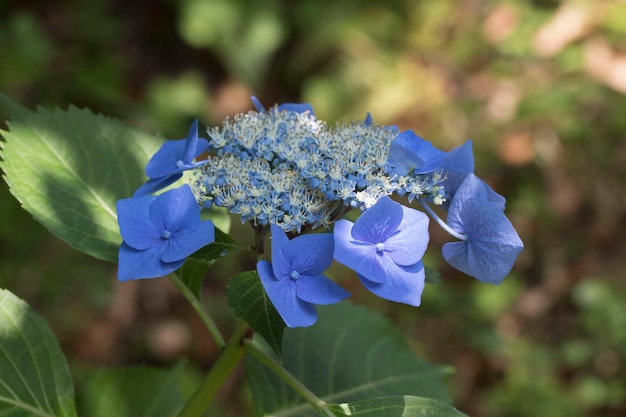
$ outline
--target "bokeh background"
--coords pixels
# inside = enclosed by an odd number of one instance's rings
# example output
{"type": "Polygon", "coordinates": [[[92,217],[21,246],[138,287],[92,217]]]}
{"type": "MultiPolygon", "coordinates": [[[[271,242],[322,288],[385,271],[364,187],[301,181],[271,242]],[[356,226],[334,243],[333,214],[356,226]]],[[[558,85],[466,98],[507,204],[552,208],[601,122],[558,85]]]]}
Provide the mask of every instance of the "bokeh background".
{"type": "MultiPolygon", "coordinates": [[[[361,291],[346,269],[334,268],[331,273],[355,294],[355,301],[383,311],[398,327],[416,352],[434,362],[457,368],[446,382],[459,409],[474,417],[626,416],[626,107],[626,1],[611,0],[530,1],[452,0],[316,0],[132,0],[0,0],[0,91],[29,107],[84,106],[170,138],[184,138],[190,122],[197,117],[205,127],[217,125],[226,116],[250,109],[249,95],[256,95],[268,106],[276,102],[311,102],[318,117],[329,121],[362,119],[369,110],[377,122],[410,128],[445,151],[473,138],[478,174],[508,199],[507,213],[526,245],[510,276],[499,287],[480,284],[443,264],[438,249],[449,238],[435,228],[427,263],[441,272],[442,284],[427,286],[420,309],[392,305],[361,291]]],[[[80,255],[52,236],[21,209],[2,182],[0,186],[0,284],[25,299],[49,321],[71,363],[77,384],[87,370],[103,366],[149,364],[171,367],[181,355],[189,360],[189,390],[197,380],[193,364],[205,370],[218,355],[198,319],[166,279],[118,284],[115,279],[115,267],[80,255]]],[[[222,293],[228,277],[247,262],[245,254],[232,254],[211,270],[205,288],[207,306],[227,332],[233,322],[222,293]]],[[[223,416],[250,415],[250,400],[241,368],[221,392],[213,414],[223,416]]],[[[250,238],[235,219],[232,230],[241,240],[250,238]]]]}

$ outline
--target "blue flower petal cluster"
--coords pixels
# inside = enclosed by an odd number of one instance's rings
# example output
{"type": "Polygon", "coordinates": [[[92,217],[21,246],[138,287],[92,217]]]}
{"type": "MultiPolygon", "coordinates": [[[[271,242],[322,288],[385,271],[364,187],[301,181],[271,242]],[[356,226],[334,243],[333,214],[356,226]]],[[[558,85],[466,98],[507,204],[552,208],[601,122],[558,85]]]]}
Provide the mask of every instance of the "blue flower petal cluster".
{"type": "Polygon", "coordinates": [[[290,240],[282,228],[272,225],[271,233],[272,263],[262,260],[257,263],[257,270],[262,283],[268,296],[288,327],[305,327],[314,324],[317,319],[317,314],[314,304],[331,304],[342,300],[350,295],[322,273],[332,264],[333,238],[331,234],[314,234],[302,235],[290,240]]]}
{"type": "Polygon", "coordinates": [[[490,201],[490,191],[485,184],[473,174],[469,174],[460,185],[455,194],[448,211],[447,223],[450,228],[464,237],[464,241],[445,243],[442,248],[443,255],[447,262],[457,269],[483,282],[498,284],[508,275],[516,258],[523,248],[523,244],[514,228],[502,211],[501,205],[497,202],[490,201]]]}
{"type": "Polygon", "coordinates": [[[335,303],[347,297],[348,293],[323,274],[334,259],[355,271],[364,286],[379,297],[415,306],[420,306],[425,279],[422,259],[429,241],[429,218],[423,213],[395,202],[389,196],[407,197],[409,204],[418,200],[437,223],[460,241],[445,243],[442,249],[445,260],[459,270],[484,282],[498,284],[509,272],[524,245],[504,213],[505,199],[474,175],[474,160],[471,140],[447,153],[410,131],[399,132],[397,127],[377,125],[369,113],[364,120],[330,126],[316,118],[311,104],[283,103],[267,109],[253,96],[255,110],[226,119],[220,126],[208,130],[209,141],[198,137],[196,120],[192,125],[186,139],[166,142],[145,167],[150,180],[136,191],[134,198],[119,201],[117,209],[123,242],[120,248],[118,278],[122,280],[162,276],[180,267],[187,256],[214,240],[213,223],[200,220],[200,207],[220,206],[250,222],[260,231],[271,230],[272,261],[262,260],[257,263],[257,271],[267,294],[288,327],[311,326],[317,319],[316,305],[335,303]],[[154,196],[150,194],[173,183],[188,169],[193,169],[192,184],[154,196]],[[340,219],[353,207],[363,212],[355,222],[340,219]],[[429,203],[447,210],[447,224],[439,218],[429,203]],[[307,233],[321,226],[330,229],[334,226],[333,233],[307,233]],[[286,232],[300,235],[290,240],[286,232]],[[206,153],[204,160],[195,161],[202,153],[206,153]]]}
{"type": "Polygon", "coordinates": [[[382,298],[415,306],[420,305],[425,278],[424,268],[421,259],[426,250],[429,240],[428,229],[429,219],[424,213],[403,206],[387,197],[382,197],[377,203],[363,213],[354,224],[347,220],[341,220],[336,223],[334,231],[335,244],[334,257],[337,261],[356,271],[363,284],[368,290],[382,298]]]}
{"type": "Polygon", "coordinates": [[[209,145],[206,139],[199,138],[198,133],[198,122],[196,119],[192,124],[190,128],[186,139],[166,141],[161,147],[153,156],[148,163],[145,170],[149,180],[136,190],[133,196],[138,196],[151,194],[173,183],[182,177],[183,171],[192,169],[201,164],[202,162],[194,164],[193,160],[208,149],[209,145]]]}
{"type": "Polygon", "coordinates": [[[119,250],[118,280],[123,281],[133,279],[158,277],[166,275],[181,267],[187,257],[202,247],[214,241],[215,236],[214,225],[210,220],[200,220],[200,209],[190,187],[186,184],[178,188],[167,191],[158,196],[144,196],[122,199],[117,202],[118,221],[123,242],[119,250]]]}

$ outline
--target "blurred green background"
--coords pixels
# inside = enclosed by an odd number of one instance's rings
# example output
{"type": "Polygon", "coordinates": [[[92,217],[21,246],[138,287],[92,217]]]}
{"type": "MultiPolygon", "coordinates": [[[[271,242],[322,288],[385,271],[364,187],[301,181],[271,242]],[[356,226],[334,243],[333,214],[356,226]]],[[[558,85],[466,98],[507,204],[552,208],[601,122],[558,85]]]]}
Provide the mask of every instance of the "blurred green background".
{"type": "MultiPolygon", "coordinates": [[[[330,272],[355,294],[354,300],[381,310],[395,322],[417,352],[432,361],[457,368],[448,383],[459,409],[474,417],[626,416],[626,127],[626,1],[560,1],[346,0],[323,1],[235,0],[60,0],[53,2],[30,0],[0,0],[0,91],[29,107],[84,106],[171,138],[183,138],[193,117],[206,126],[216,126],[225,116],[250,109],[249,95],[257,95],[265,105],[288,101],[310,101],[320,118],[328,120],[362,119],[368,110],[378,122],[410,128],[445,151],[473,138],[478,174],[508,199],[507,213],[526,245],[510,277],[498,287],[478,283],[443,264],[438,249],[449,238],[434,227],[427,263],[440,271],[443,283],[427,286],[420,309],[391,305],[364,292],[344,268],[336,267],[330,272]]],[[[0,184],[0,284],[28,301],[49,321],[70,361],[79,387],[82,372],[105,365],[147,364],[172,365],[181,354],[206,369],[218,354],[198,319],[166,279],[117,284],[114,267],[83,256],[45,232],[0,184]]],[[[245,254],[234,254],[217,264],[206,283],[207,306],[227,332],[233,320],[222,296],[227,277],[246,262],[245,254]]],[[[234,416],[251,412],[240,368],[220,394],[217,415],[234,416]]],[[[250,237],[235,219],[234,232],[242,241],[250,237]]],[[[196,377],[190,371],[189,387],[196,377]]]]}

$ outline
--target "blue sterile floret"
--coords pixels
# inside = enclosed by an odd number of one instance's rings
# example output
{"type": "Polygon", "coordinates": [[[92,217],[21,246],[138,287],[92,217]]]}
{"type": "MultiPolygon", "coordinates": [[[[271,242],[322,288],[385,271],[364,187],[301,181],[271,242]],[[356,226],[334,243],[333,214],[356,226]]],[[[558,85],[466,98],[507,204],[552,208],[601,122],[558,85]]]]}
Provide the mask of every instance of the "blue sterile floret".
{"type": "Polygon", "coordinates": [[[412,130],[408,130],[400,133],[395,137],[390,146],[389,155],[387,162],[387,172],[391,175],[403,176],[412,172],[416,174],[427,174],[439,169],[446,156],[446,153],[436,148],[429,142],[417,135],[412,130]]]}
{"type": "Polygon", "coordinates": [[[333,238],[331,234],[314,234],[302,235],[290,240],[284,231],[279,226],[271,226],[272,263],[262,260],[257,263],[257,270],[263,285],[268,296],[288,327],[305,327],[314,324],[317,319],[315,304],[331,304],[342,300],[350,294],[322,274],[332,264],[333,244],[333,238]]]}
{"type": "Polygon", "coordinates": [[[498,202],[493,202],[489,199],[490,193],[485,183],[480,180],[473,174],[469,174],[458,188],[450,205],[447,218],[447,223],[450,228],[463,236],[464,240],[443,244],[442,253],[447,262],[457,269],[483,282],[498,284],[508,275],[518,255],[523,248],[523,244],[514,228],[503,212],[498,202]]]}
{"type": "Polygon", "coordinates": [[[117,202],[118,221],[123,242],[119,250],[118,280],[123,281],[133,279],[161,277],[181,267],[187,257],[202,247],[214,241],[215,236],[214,225],[210,220],[200,220],[200,209],[188,184],[178,188],[167,191],[158,196],[144,196],[122,199],[117,202]]]}
{"type": "Polygon", "coordinates": [[[208,144],[206,139],[199,138],[198,133],[198,122],[196,119],[192,124],[190,128],[186,139],[166,141],[161,147],[153,156],[148,163],[145,171],[150,179],[134,192],[134,196],[138,196],[151,194],[172,184],[183,176],[183,171],[192,169],[201,164],[203,162],[193,163],[194,159],[207,150],[208,144]]]}
{"type": "Polygon", "coordinates": [[[336,223],[334,231],[335,246],[334,259],[355,271],[367,289],[382,298],[415,306],[420,305],[425,279],[424,267],[421,260],[429,240],[428,229],[429,219],[424,213],[403,206],[387,197],[381,197],[377,203],[363,213],[354,224],[347,220],[341,220],[336,223]]]}

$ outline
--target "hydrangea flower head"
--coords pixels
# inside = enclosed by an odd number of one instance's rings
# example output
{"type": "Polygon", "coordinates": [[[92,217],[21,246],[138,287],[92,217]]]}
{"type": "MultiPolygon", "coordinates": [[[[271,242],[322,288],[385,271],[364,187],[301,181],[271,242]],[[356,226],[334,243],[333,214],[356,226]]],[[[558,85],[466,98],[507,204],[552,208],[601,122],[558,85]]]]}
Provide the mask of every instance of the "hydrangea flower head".
{"type": "Polygon", "coordinates": [[[257,110],[227,118],[220,127],[209,130],[211,154],[205,164],[195,170],[194,194],[205,207],[215,205],[227,208],[230,212],[241,216],[242,223],[248,221],[258,226],[279,225],[286,232],[301,232],[324,226],[328,227],[352,208],[367,209],[381,197],[393,194],[408,195],[409,201],[420,197],[440,205],[445,192],[439,184],[442,178],[433,172],[421,173],[430,170],[434,156],[444,155],[431,146],[424,145],[428,155],[419,154],[428,163],[403,175],[389,175],[385,168],[392,143],[397,135],[397,127],[374,124],[370,114],[364,120],[328,126],[316,118],[310,104],[281,104],[266,110],[254,96],[253,101],[257,110]]]}
{"type": "Polygon", "coordinates": [[[314,324],[317,319],[317,312],[313,304],[332,304],[345,298],[350,294],[322,274],[332,264],[333,239],[331,234],[310,234],[302,235],[290,240],[284,231],[279,226],[272,225],[271,232],[272,263],[262,260],[257,263],[257,270],[262,283],[268,296],[288,327],[305,327],[314,324]]]}
{"type": "Polygon", "coordinates": [[[198,133],[198,122],[196,119],[192,124],[190,128],[186,139],[166,141],[150,160],[146,167],[146,173],[150,179],[134,192],[134,196],[147,195],[166,187],[181,178],[183,171],[191,169],[202,163],[193,164],[193,160],[208,149],[208,143],[206,139],[199,138],[198,133]]]}
{"type": "Polygon", "coordinates": [[[353,223],[347,220],[341,220],[336,223],[334,230],[335,245],[334,258],[356,272],[366,288],[382,298],[415,306],[419,306],[424,285],[425,275],[421,259],[426,250],[429,239],[428,230],[429,219],[424,213],[403,206],[387,197],[382,197],[377,203],[367,210],[353,223]]]}
{"type": "Polygon", "coordinates": [[[118,280],[123,281],[133,279],[158,277],[169,274],[180,267],[187,257],[202,247],[214,241],[215,235],[213,223],[209,220],[200,221],[200,209],[189,186],[185,185],[178,188],[167,191],[158,196],[144,196],[122,199],[117,202],[118,221],[123,242],[119,251],[118,280]]]}
{"type": "Polygon", "coordinates": [[[473,174],[469,174],[457,190],[448,210],[447,225],[458,234],[464,235],[465,239],[457,242],[450,242],[443,245],[442,253],[446,261],[455,268],[483,282],[498,284],[508,275],[518,255],[523,248],[523,244],[513,226],[504,214],[500,205],[491,201],[489,191],[484,183],[473,174]]]}

